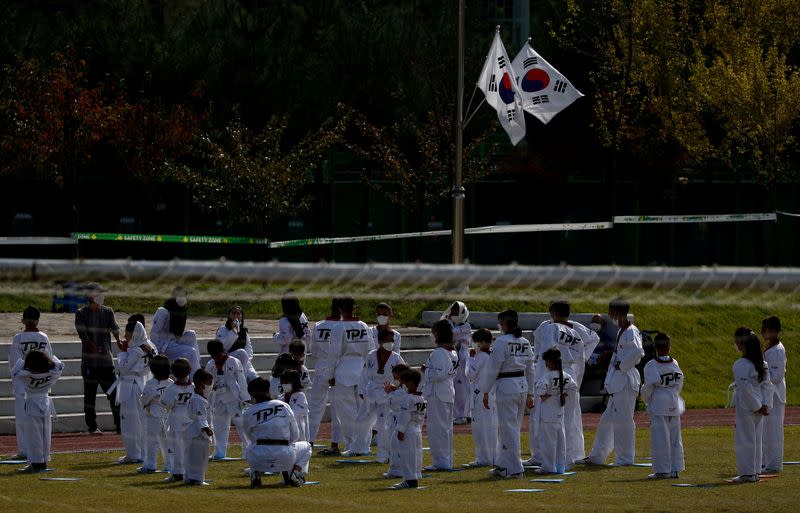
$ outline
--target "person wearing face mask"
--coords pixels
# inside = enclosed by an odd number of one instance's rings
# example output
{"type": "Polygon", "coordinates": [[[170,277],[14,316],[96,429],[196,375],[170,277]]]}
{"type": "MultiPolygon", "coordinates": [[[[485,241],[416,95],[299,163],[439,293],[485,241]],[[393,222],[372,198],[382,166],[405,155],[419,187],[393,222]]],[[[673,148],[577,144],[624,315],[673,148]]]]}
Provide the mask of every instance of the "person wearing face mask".
{"type": "Polygon", "coordinates": [[[248,382],[254,379],[258,376],[252,364],[252,358],[254,353],[248,329],[244,324],[244,313],[242,307],[238,306],[234,306],[229,309],[227,321],[219,327],[216,333],[216,339],[222,341],[226,352],[231,356],[239,360],[242,365],[248,382]]]}
{"type": "Polygon", "coordinates": [[[279,398],[290,406],[295,416],[297,422],[299,435],[297,440],[304,441],[309,441],[309,405],[305,393],[303,392],[304,386],[301,380],[301,375],[297,370],[289,369],[284,372],[280,378],[283,395],[279,398]]]}
{"type": "Polygon", "coordinates": [[[472,413],[471,403],[470,384],[466,376],[466,365],[469,354],[469,346],[472,332],[470,323],[466,321],[469,316],[469,310],[463,302],[456,301],[442,315],[441,319],[449,321],[452,325],[454,342],[454,348],[458,356],[458,365],[454,379],[455,396],[454,401],[454,424],[461,425],[469,423],[472,413]]]}
{"type": "Polygon", "coordinates": [[[641,382],[641,378],[636,366],[644,354],[641,334],[638,328],[628,321],[627,316],[630,309],[629,302],[622,300],[615,300],[610,303],[608,315],[614,325],[618,327],[618,333],[606,376],[604,385],[609,396],[609,400],[596,431],[593,447],[589,455],[579,462],[586,464],[604,464],[611,452],[615,452],[614,466],[627,466],[635,464],[635,434],[634,409],[641,382]]]}
{"type": "Polygon", "coordinates": [[[390,381],[391,370],[397,365],[405,362],[399,353],[393,351],[394,338],[392,331],[379,331],[379,347],[368,354],[364,366],[358,391],[361,402],[356,422],[358,432],[354,446],[354,452],[360,454],[368,454],[370,450],[370,444],[372,436],[372,429],[374,425],[377,432],[377,449],[376,460],[380,463],[387,463],[389,458],[389,447],[390,427],[388,423],[388,399],[385,387],[390,381]]]}
{"type": "Polygon", "coordinates": [[[150,335],[150,339],[156,346],[160,354],[164,354],[172,361],[178,358],[185,358],[190,362],[192,373],[200,368],[200,354],[195,331],[186,329],[188,299],[186,290],[182,287],[177,287],[173,290],[171,298],[166,301],[163,306],[158,308],[153,317],[150,335]]]}
{"type": "Polygon", "coordinates": [[[393,316],[393,311],[391,306],[384,302],[376,304],[376,326],[370,327],[370,335],[374,343],[372,349],[377,349],[378,345],[379,334],[384,331],[392,333],[392,340],[393,344],[392,349],[395,352],[400,353],[401,345],[401,334],[390,325],[391,319],[393,316]]]}
{"type": "Polygon", "coordinates": [[[120,331],[112,309],[104,305],[104,297],[105,289],[98,283],[92,282],[85,285],[88,305],[77,310],[75,316],[75,327],[82,344],[81,373],[84,384],[84,407],[85,421],[90,434],[103,434],[97,425],[95,405],[98,384],[108,397],[117,432],[120,432],[120,424],[119,407],[116,403],[116,392],[112,387],[116,380],[112,355],[111,334],[115,338],[117,345],[121,344],[120,331]]]}

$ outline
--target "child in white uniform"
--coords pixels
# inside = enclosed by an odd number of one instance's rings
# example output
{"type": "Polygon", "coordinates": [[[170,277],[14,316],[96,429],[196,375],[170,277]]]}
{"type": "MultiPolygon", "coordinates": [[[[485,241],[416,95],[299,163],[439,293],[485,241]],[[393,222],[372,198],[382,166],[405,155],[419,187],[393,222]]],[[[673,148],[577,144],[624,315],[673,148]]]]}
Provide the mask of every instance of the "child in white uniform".
{"type": "Polygon", "coordinates": [[[684,468],[684,454],[681,437],[681,428],[680,417],[686,408],[680,395],[684,382],[684,376],[676,360],[670,356],[670,339],[666,334],[658,333],[653,342],[658,355],[644,366],[644,381],[641,394],[651,418],[650,422],[652,467],[654,472],[647,477],[651,479],[676,478],[684,468]]]}
{"type": "Polygon", "coordinates": [[[415,370],[408,370],[401,377],[401,382],[408,391],[400,403],[394,431],[398,442],[396,448],[395,458],[398,462],[403,481],[392,486],[393,489],[417,488],[419,480],[422,476],[421,471],[423,454],[422,441],[422,425],[425,419],[426,403],[418,389],[422,374],[415,370]]]}
{"type": "Polygon", "coordinates": [[[163,306],[158,308],[153,317],[150,333],[150,339],[156,346],[160,354],[165,354],[172,362],[179,358],[186,358],[190,363],[193,371],[200,369],[200,355],[196,332],[192,330],[186,330],[188,296],[186,290],[182,287],[176,287],[173,291],[171,298],[166,301],[163,306]]]}
{"type": "Polygon", "coordinates": [[[427,404],[427,426],[432,462],[425,470],[449,470],[453,468],[453,430],[454,378],[458,361],[457,355],[453,349],[453,335],[451,322],[447,320],[440,320],[435,323],[431,329],[437,346],[429,356],[423,368],[422,392],[427,404]]]}
{"type": "Polygon", "coordinates": [[[542,375],[537,377],[536,392],[540,399],[540,422],[539,426],[540,448],[542,456],[542,463],[539,473],[547,473],[562,474],[566,471],[567,459],[567,454],[564,419],[565,415],[565,406],[568,402],[568,396],[577,394],[577,386],[571,376],[563,370],[560,350],[554,348],[545,352],[542,356],[547,370],[542,375]]]}
{"type": "Polygon", "coordinates": [[[186,438],[186,430],[191,421],[188,412],[188,402],[194,392],[192,384],[188,379],[191,369],[191,364],[186,358],[178,358],[172,363],[171,368],[172,373],[175,377],[175,381],[164,390],[161,397],[161,403],[167,414],[166,426],[167,430],[167,443],[171,475],[165,481],[170,482],[183,481],[185,468],[186,438]]]}
{"type": "Polygon", "coordinates": [[[213,381],[210,400],[211,406],[213,428],[216,446],[212,459],[219,460],[226,458],[231,422],[235,425],[240,435],[243,451],[246,447],[248,440],[242,433],[242,413],[244,403],[251,399],[247,391],[247,381],[240,361],[225,352],[223,343],[219,340],[212,340],[207,343],[207,350],[211,358],[206,364],[205,371],[212,376],[213,381]]]}
{"type": "Polygon", "coordinates": [[[64,368],[63,363],[54,356],[49,356],[44,352],[36,349],[27,351],[24,361],[18,359],[12,372],[12,379],[25,389],[25,414],[22,421],[25,444],[24,450],[27,457],[28,465],[17,471],[23,473],[35,473],[44,472],[50,459],[50,449],[52,426],[52,418],[55,414],[52,401],[48,394],[59,378],[64,368]]]}
{"type": "Polygon", "coordinates": [[[161,396],[165,389],[174,382],[169,378],[170,366],[168,358],[163,355],[156,355],[151,360],[149,365],[153,378],[146,383],[140,399],[144,414],[144,425],[145,437],[142,467],[138,468],[137,472],[145,474],[157,472],[157,456],[160,449],[164,465],[164,469],[169,470],[170,466],[168,456],[165,421],[166,413],[165,409],[161,403],[161,396]]]}
{"type": "Polygon", "coordinates": [[[213,381],[213,376],[207,371],[200,369],[193,374],[194,392],[187,405],[189,424],[186,429],[186,453],[185,457],[186,465],[185,480],[188,485],[203,486],[209,485],[205,480],[205,475],[208,468],[210,440],[214,433],[209,426],[209,404],[205,396],[213,381]]]}
{"type": "Polygon", "coordinates": [[[255,403],[245,411],[243,423],[245,433],[252,441],[245,454],[250,470],[251,487],[261,487],[261,476],[263,472],[281,472],[285,483],[291,486],[301,486],[305,483],[311,452],[311,446],[309,442],[299,440],[299,430],[291,407],[285,402],[278,400],[270,400],[268,393],[268,383],[260,377],[248,383],[248,390],[255,403]]]}
{"type": "Polygon", "coordinates": [[[226,353],[240,361],[247,381],[254,379],[258,376],[252,364],[252,360],[254,352],[248,329],[244,324],[244,312],[240,306],[235,306],[230,308],[226,322],[218,328],[216,335],[216,339],[222,342],[226,353]]]}
{"type": "Polygon", "coordinates": [[[773,392],[767,365],[764,361],[759,339],[751,329],[741,326],[735,333],[735,345],[742,355],[734,364],[733,369],[735,387],[734,402],[736,410],[735,431],[734,438],[738,476],[732,480],[738,483],[757,482],[761,471],[762,453],[763,417],[768,415],[773,392]]]}
{"type": "Polygon", "coordinates": [[[308,402],[305,394],[303,391],[304,387],[301,381],[301,375],[297,370],[285,370],[281,377],[281,383],[283,394],[279,399],[284,401],[292,408],[298,427],[298,441],[309,441],[309,428],[308,421],[309,415],[308,402]]]}
{"type": "Polygon", "coordinates": [[[140,322],[132,321],[126,325],[124,338],[119,345],[120,352],[118,353],[119,375],[117,380],[116,401],[120,408],[121,433],[126,455],[117,460],[121,464],[142,462],[145,439],[144,418],[144,411],[141,406],[141,396],[146,382],[150,375],[149,364],[150,360],[157,352],[155,345],[148,340],[145,328],[140,322]]]}
{"type": "Polygon", "coordinates": [[[485,373],[490,356],[493,338],[491,333],[488,329],[480,328],[472,335],[472,339],[477,348],[470,349],[470,354],[466,366],[466,376],[471,385],[472,417],[472,435],[475,447],[475,460],[465,465],[469,467],[494,466],[495,462],[495,454],[497,442],[497,418],[496,401],[494,389],[489,392],[489,408],[483,408],[482,397],[479,385],[485,373]]]}
{"type": "Polygon", "coordinates": [[[400,353],[401,347],[401,342],[402,338],[400,333],[391,327],[390,322],[393,315],[392,307],[388,303],[381,302],[376,305],[376,319],[377,325],[370,328],[370,334],[373,344],[372,349],[376,349],[379,342],[379,334],[382,332],[390,332],[392,335],[392,351],[400,353]]]}
{"type": "MultiPolygon", "coordinates": [[[[30,350],[39,350],[45,352],[48,356],[52,356],[52,349],[47,335],[38,329],[40,314],[39,309],[29,305],[22,313],[22,322],[25,327],[23,331],[15,335],[12,339],[8,360],[9,370],[13,370],[18,360],[23,360],[30,350]]],[[[12,380],[12,390],[15,398],[14,409],[17,452],[13,459],[22,460],[26,459],[24,440],[24,431],[23,420],[25,416],[25,386],[12,380]]]]}
{"type": "Polygon", "coordinates": [[[780,340],[781,322],[778,317],[773,316],[763,320],[761,333],[767,345],[763,355],[769,368],[770,379],[774,387],[773,398],[773,405],[764,421],[762,468],[763,473],[779,473],[783,468],[784,436],[784,422],[786,399],[786,382],[785,378],[787,362],[786,351],[780,340]]]}
{"type": "Polygon", "coordinates": [[[281,300],[283,315],[279,320],[278,327],[279,331],[274,334],[274,339],[278,344],[278,348],[279,354],[286,353],[292,340],[296,338],[302,340],[307,346],[310,341],[311,333],[308,327],[308,319],[303,311],[298,298],[296,296],[288,295],[281,300]]]}
{"type": "Polygon", "coordinates": [[[458,364],[454,378],[454,424],[461,425],[468,423],[472,415],[472,397],[470,384],[466,374],[466,365],[469,353],[471,336],[471,325],[467,320],[469,316],[469,310],[463,302],[456,301],[442,315],[441,319],[450,321],[453,329],[454,348],[458,357],[458,364]]]}
{"type": "Polygon", "coordinates": [[[383,473],[383,477],[390,478],[402,477],[402,472],[396,457],[396,453],[399,441],[398,441],[394,430],[401,405],[407,392],[400,382],[400,378],[410,368],[405,364],[399,364],[392,368],[392,382],[385,385],[384,389],[387,396],[387,424],[390,430],[389,443],[389,467],[387,472],[383,473]]]}

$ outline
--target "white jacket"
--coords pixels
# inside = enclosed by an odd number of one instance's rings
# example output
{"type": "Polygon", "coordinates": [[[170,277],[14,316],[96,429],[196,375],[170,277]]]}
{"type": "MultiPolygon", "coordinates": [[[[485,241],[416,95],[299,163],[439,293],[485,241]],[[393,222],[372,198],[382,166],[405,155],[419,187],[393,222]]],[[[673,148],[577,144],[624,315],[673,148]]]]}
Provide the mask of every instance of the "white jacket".
{"type": "Polygon", "coordinates": [[[220,411],[224,408],[228,413],[235,413],[241,410],[240,403],[245,402],[250,400],[250,396],[247,390],[247,381],[241,363],[236,358],[229,356],[223,364],[221,372],[217,367],[213,359],[207,362],[205,370],[213,376],[212,386],[209,401],[215,411],[220,411]]]}
{"type": "Polygon", "coordinates": [[[764,356],[769,368],[770,378],[774,388],[774,400],[782,404],[786,404],[786,382],[785,378],[787,362],[786,351],[782,343],[779,342],[777,345],[767,348],[764,353],[764,356]]]}
{"type": "Polygon", "coordinates": [[[341,337],[341,321],[337,319],[325,319],[316,323],[311,333],[310,343],[306,351],[314,358],[315,366],[315,371],[318,375],[323,376],[325,381],[332,379],[336,357],[332,352],[332,341],[341,337]]]}
{"type": "Polygon", "coordinates": [[[685,410],[685,404],[680,395],[684,382],[684,376],[676,360],[670,357],[666,358],[656,357],[644,366],[644,381],[641,391],[642,398],[647,405],[647,410],[651,415],[672,416],[681,416],[685,410]]]}
{"type": "Polygon", "coordinates": [[[26,395],[25,404],[25,412],[27,416],[40,417],[55,416],[55,411],[52,400],[49,396],[49,392],[58,380],[62,373],[65,365],[55,356],[50,356],[55,365],[52,369],[44,373],[32,373],[24,368],[24,360],[17,360],[12,373],[12,378],[20,387],[24,389],[26,395]]]}
{"type": "Polygon", "coordinates": [[[758,373],[754,365],[748,360],[744,358],[738,358],[733,366],[734,382],[735,383],[734,404],[737,409],[741,408],[752,414],[763,406],[772,407],[772,400],[773,388],[769,374],[769,369],[767,368],[764,380],[759,382],[758,377],[758,373]]]}
{"type": "Polygon", "coordinates": [[[350,386],[356,386],[360,383],[361,375],[367,355],[371,349],[373,343],[369,331],[369,327],[362,321],[355,319],[340,321],[339,336],[331,341],[331,353],[335,359],[334,364],[334,376],[337,385],[350,386]]]}
{"type": "MultiPolygon", "coordinates": [[[[9,351],[8,360],[9,370],[12,372],[18,360],[23,360],[29,351],[34,350],[40,350],[53,357],[52,347],[46,334],[37,330],[35,331],[24,331],[17,334],[13,337],[9,351]]],[[[12,388],[15,395],[24,394],[24,387],[16,381],[12,381],[12,388]]]]}
{"type": "Polygon", "coordinates": [[[539,413],[541,421],[550,423],[554,422],[559,423],[563,422],[564,410],[564,406],[561,405],[560,396],[562,389],[560,385],[563,378],[563,393],[567,395],[576,394],[578,391],[577,385],[571,376],[565,372],[560,373],[554,370],[548,370],[536,380],[535,394],[540,397],[545,395],[550,396],[540,402],[540,409],[539,413]]]}
{"type": "Polygon", "coordinates": [[[380,368],[378,364],[378,350],[373,350],[367,355],[361,377],[361,381],[357,392],[366,398],[381,403],[387,403],[386,393],[384,389],[384,384],[392,381],[392,368],[397,365],[405,362],[401,356],[395,352],[391,352],[383,368],[380,368]]]}
{"type": "Polygon", "coordinates": [[[510,394],[525,393],[532,394],[534,389],[534,376],[533,367],[534,355],[529,341],[523,337],[518,338],[511,334],[505,334],[494,341],[489,360],[485,367],[485,373],[482,378],[479,388],[483,393],[490,392],[494,386],[496,394],[510,394]],[[513,377],[499,377],[499,373],[519,373],[523,376],[513,377]]]}
{"type": "Polygon", "coordinates": [[[426,362],[426,366],[421,385],[423,396],[427,399],[434,397],[440,401],[447,403],[453,403],[455,395],[454,382],[454,377],[458,363],[457,355],[455,351],[449,351],[439,345],[429,356],[426,362]]]}
{"type": "Polygon", "coordinates": [[[644,355],[641,334],[637,327],[631,324],[625,329],[620,329],[617,336],[617,341],[607,372],[604,384],[606,391],[610,394],[618,393],[629,387],[637,393],[642,381],[636,366],[644,355]],[[619,369],[615,368],[619,363],[619,369]]]}

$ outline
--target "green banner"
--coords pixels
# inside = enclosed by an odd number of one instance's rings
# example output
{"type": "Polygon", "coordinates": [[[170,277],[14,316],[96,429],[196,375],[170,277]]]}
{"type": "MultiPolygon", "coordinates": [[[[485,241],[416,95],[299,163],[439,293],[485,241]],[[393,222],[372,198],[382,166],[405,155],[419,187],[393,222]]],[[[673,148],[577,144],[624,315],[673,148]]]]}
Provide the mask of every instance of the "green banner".
{"type": "Polygon", "coordinates": [[[269,240],[265,238],[243,237],[219,236],[177,235],[137,234],[111,233],[77,232],[71,234],[75,240],[108,241],[143,242],[198,244],[238,244],[269,245],[269,240]]]}

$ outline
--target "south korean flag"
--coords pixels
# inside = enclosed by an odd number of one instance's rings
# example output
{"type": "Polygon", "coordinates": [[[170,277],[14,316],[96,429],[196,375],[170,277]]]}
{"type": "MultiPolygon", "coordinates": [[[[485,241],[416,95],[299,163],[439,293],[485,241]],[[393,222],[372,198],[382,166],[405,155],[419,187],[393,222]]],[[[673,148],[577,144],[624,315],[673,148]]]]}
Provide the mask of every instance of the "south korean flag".
{"type": "Polygon", "coordinates": [[[544,59],[531,47],[529,38],[512,63],[512,67],[517,78],[522,96],[522,104],[525,111],[531,114],[546,124],[557,114],[577,99],[583,96],[564,76],[544,59]]]}
{"type": "Polygon", "coordinates": [[[493,43],[484,65],[477,85],[485,94],[487,103],[497,111],[499,121],[509,136],[513,145],[517,144],[525,135],[526,130],[520,90],[507,53],[501,40],[498,27],[493,43]]]}

